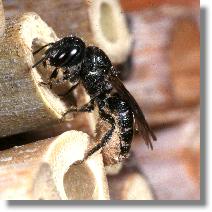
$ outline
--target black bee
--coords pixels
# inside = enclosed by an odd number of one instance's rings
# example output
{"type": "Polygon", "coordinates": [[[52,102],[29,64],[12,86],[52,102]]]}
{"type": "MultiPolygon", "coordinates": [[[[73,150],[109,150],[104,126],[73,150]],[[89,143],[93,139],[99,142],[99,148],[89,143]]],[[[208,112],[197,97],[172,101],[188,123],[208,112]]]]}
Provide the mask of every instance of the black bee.
{"type": "Polygon", "coordinates": [[[33,53],[35,54],[44,48],[49,46],[44,55],[45,56],[32,66],[34,67],[41,63],[45,64],[48,59],[49,64],[55,68],[50,77],[50,80],[57,77],[58,70],[60,67],[63,71],[63,79],[68,80],[75,85],[71,89],[76,88],[81,82],[90,97],[90,102],[79,108],[72,108],[65,113],[64,115],[70,112],[90,112],[94,110],[94,106],[98,107],[100,118],[109,123],[111,127],[101,139],[100,143],[98,144],[88,152],[86,158],[88,157],[98,150],[106,145],[110,140],[117,124],[119,129],[120,147],[120,154],[119,156],[120,160],[127,157],[130,149],[133,137],[133,133],[136,128],[140,132],[144,139],[147,146],[153,149],[151,139],[156,140],[155,136],[148,124],[141,109],[133,97],[125,87],[117,76],[118,72],[116,71],[107,55],[100,49],[94,46],[90,46],[86,47],[85,43],[78,37],[73,36],[71,37],[65,37],[54,43],[50,43],[42,47],[33,53]],[[118,121],[115,121],[113,114],[115,113],[118,121]],[[115,89],[117,93],[113,93],[115,89]]]}

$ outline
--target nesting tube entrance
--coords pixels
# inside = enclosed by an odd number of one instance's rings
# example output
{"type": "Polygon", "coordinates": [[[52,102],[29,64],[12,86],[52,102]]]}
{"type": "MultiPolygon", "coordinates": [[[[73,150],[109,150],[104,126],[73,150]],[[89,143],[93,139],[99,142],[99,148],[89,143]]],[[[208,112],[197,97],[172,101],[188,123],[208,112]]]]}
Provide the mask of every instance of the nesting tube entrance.
{"type": "Polygon", "coordinates": [[[98,46],[105,51],[113,63],[120,63],[126,60],[130,50],[131,46],[131,36],[128,30],[127,24],[125,18],[118,1],[110,0],[100,0],[96,1],[92,1],[89,5],[89,11],[88,9],[89,15],[90,23],[93,34],[93,42],[98,46]]]}

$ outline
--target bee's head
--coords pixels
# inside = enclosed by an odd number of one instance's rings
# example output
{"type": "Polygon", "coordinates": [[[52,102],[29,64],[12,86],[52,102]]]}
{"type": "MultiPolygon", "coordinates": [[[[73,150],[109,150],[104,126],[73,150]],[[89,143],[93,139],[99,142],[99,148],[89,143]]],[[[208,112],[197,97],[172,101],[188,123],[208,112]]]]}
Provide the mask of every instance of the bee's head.
{"type": "Polygon", "coordinates": [[[72,37],[65,37],[62,39],[52,44],[52,46],[47,50],[45,54],[48,55],[48,58],[50,65],[57,67],[71,67],[80,64],[83,60],[85,52],[85,47],[86,49],[85,43],[79,38],[74,36],[72,37]]]}

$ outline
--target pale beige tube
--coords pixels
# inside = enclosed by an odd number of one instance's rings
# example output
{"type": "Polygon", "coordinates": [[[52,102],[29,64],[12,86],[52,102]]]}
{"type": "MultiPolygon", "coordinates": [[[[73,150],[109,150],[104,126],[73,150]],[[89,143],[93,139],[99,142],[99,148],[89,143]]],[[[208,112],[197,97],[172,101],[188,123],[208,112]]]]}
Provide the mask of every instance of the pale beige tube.
{"type": "Polygon", "coordinates": [[[92,200],[109,200],[108,187],[101,155],[98,151],[83,163],[79,165],[73,165],[73,163],[79,160],[82,160],[88,147],[89,139],[88,135],[84,133],[76,131],[68,131],[55,138],[48,139],[2,151],[0,153],[0,199],[51,199],[92,200]]]}
{"type": "Polygon", "coordinates": [[[3,35],[5,26],[5,22],[4,11],[3,7],[2,0],[0,0],[0,37],[3,35]]]}
{"type": "Polygon", "coordinates": [[[54,94],[51,90],[44,86],[40,86],[39,84],[42,80],[41,76],[35,67],[33,70],[32,67],[35,61],[32,54],[34,44],[36,43],[36,48],[50,42],[54,42],[57,38],[53,30],[44,22],[41,19],[36,13],[26,13],[17,18],[11,19],[8,21],[4,36],[0,38],[0,116],[1,123],[0,128],[0,137],[33,130],[33,129],[51,124],[58,121],[66,110],[66,106],[57,95],[54,94]]]}
{"type": "Polygon", "coordinates": [[[121,63],[125,61],[130,51],[132,39],[128,29],[124,14],[120,5],[119,0],[59,0],[61,1],[55,0],[26,0],[28,1],[13,0],[13,3],[5,1],[5,12],[8,18],[21,12],[33,11],[39,14],[46,23],[53,28],[59,37],[74,35],[81,37],[89,45],[96,45],[105,51],[114,64],[121,63]]]}
{"type": "Polygon", "coordinates": [[[93,33],[93,42],[98,46],[104,50],[109,57],[113,63],[120,63],[125,61],[130,51],[132,39],[127,26],[125,18],[122,11],[118,0],[98,0],[92,1],[86,0],[88,3],[88,13],[90,22],[90,26],[93,33]]]}

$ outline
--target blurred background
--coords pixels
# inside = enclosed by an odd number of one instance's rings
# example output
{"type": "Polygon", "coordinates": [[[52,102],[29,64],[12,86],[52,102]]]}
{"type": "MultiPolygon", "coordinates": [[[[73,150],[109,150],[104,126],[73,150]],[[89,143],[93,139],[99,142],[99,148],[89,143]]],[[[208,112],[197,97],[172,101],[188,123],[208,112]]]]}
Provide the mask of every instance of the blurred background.
{"type": "MultiPolygon", "coordinates": [[[[107,169],[111,199],[147,199],[170,200],[191,200],[200,199],[200,77],[200,7],[199,0],[120,0],[121,11],[125,18],[128,30],[131,36],[131,46],[125,61],[114,60],[117,67],[121,72],[120,76],[128,89],[142,107],[148,121],[155,132],[158,141],[154,143],[154,151],[148,150],[140,137],[135,137],[132,147],[132,152],[131,157],[120,166],[107,169]]],[[[59,37],[62,37],[73,32],[86,38],[85,27],[80,32],[78,26],[70,26],[69,14],[73,8],[69,8],[68,1],[60,0],[56,7],[53,0],[40,1],[14,0],[3,0],[5,15],[8,18],[25,11],[35,11],[54,29],[59,37]]],[[[110,20],[108,24],[112,24],[113,20],[110,20]]]]}
{"type": "MultiPolygon", "coordinates": [[[[133,153],[130,163],[146,177],[153,191],[154,198],[164,200],[174,200],[179,199],[183,200],[196,199],[200,199],[200,111],[199,107],[200,95],[200,27],[199,23],[200,13],[199,0],[162,0],[158,1],[150,0],[121,0],[122,6],[127,15],[129,26],[133,36],[133,46],[131,56],[132,66],[131,73],[126,81],[126,86],[141,104],[149,121],[154,128],[158,139],[154,146],[154,150],[151,152],[141,143],[139,137],[133,145],[133,153]]],[[[112,184],[119,180],[111,177],[112,184]]]]}

